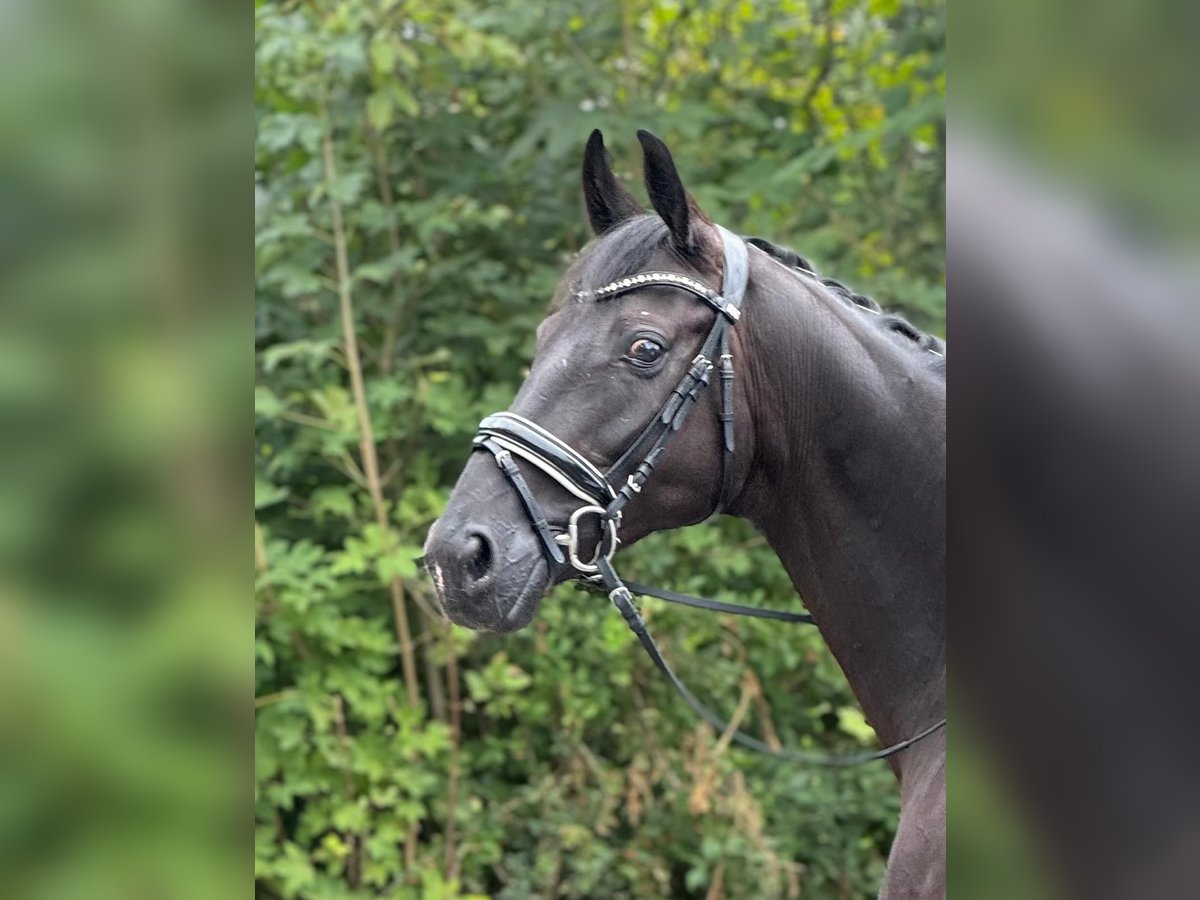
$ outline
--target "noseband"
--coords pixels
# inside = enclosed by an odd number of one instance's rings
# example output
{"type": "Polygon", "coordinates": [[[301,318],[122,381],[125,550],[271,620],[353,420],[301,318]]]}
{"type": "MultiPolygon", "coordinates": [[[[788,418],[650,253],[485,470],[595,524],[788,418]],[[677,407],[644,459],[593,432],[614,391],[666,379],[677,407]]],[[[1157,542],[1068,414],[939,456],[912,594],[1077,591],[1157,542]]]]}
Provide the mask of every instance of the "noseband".
{"type": "Polygon", "coordinates": [[[579,574],[596,575],[600,558],[611,559],[616,550],[623,508],[639,493],[652,474],[671,437],[679,431],[700,393],[708,385],[715,358],[720,366],[723,446],[721,487],[713,513],[723,510],[732,488],[734,443],[733,398],[734,374],[729,346],[729,330],[738,319],[748,277],[747,251],[743,240],[720,228],[725,247],[725,270],[720,294],[691,278],[678,273],[650,272],[621,279],[595,290],[577,292],[576,299],[603,302],[646,287],[665,286],[687,291],[716,310],[715,321],[688,370],[659,411],[605,475],[569,445],[530,420],[510,412],[491,414],[480,423],[473,447],[489,451],[519,495],[550,562],[561,566],[568,561],[579,574]],[[535,466],[585,504],[571,516],[566,534],[554,534],[513,460],[514,455],[535,466]],[[583,516],[598,516],[602,535],[590,562],[579,559],[578,522],[583,516]]]}
{"type": "MultiPolygon", "coordinates": [[[[597,289],[575,293],[576,300],[602,302],[648,287],[672,287],[689,293],[715,310],[715,321],[689,368],[656,415],[605,474],[572,447],[532,421],[511,412],[498,412],[481,420],[472,448],[490,452],[520,499],[551,566],[570,565],[589,588],[600,584],[661,672],[699,716],[723,733],[729,725],[705,706],[683,684],[663,658],[633,602],[632,592],[700,608],[754,617],[812,624],[811,616],[726,603],[622,581],[611,563],[618,546],[622,512],[648,481],[672,436],[677,433],[717,366],[721,381],[720,413],[722,449],[720,490],[711,515],[721,513],[731,496],[734,468],[734,372],[729,343],[730,329],[738,322],[748,280],[748,261],[745,241],[717,225],[725,250],[721,292],[717,292],[689,276],[667,272],[649,272],[622,278],[597,289]],[[534,466],[583,503],[569,517],[565,532],[551,528],[513,456],[534,466]],[[590,559],[580,558],[580,522],[587,516],[596,516],[601,536],[590,559]]],[[[831,756],[777,750],[740,731],[731,731],[733,741],[768,755],[819,765],[844,766],[892,756],[946,725],[944,719],[912,737],[879,751],[848,756],[831,756]]]]}

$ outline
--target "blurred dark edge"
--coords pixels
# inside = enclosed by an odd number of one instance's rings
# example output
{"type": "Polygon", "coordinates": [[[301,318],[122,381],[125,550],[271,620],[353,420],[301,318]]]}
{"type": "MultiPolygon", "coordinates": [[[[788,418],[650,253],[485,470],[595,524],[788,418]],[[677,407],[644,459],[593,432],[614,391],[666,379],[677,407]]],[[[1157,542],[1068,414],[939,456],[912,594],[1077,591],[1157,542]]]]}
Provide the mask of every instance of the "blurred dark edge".
{"type": "Polygon", "coordinates": [[[249,708],[252,687],[250,480],[243,458],[252,385],[252,5],[141,2],[6,3],[0,13],[0,455],[0,897],[227,897],[248,888],[251,868],[249,708]]]}
{"type": "Polygon", "coordinates": [[[950,382],[950,676],[956,703],[949,764],[951,897],[1184,898],[1200,893],[1200,724],[1194,690],[1200,682],[1200,608],[1194,564],[1200,537],[1200,318],[1197,84],[1191,36],[1195,34],[1195,6],[1060,3],[952,8],[948,158],[948,341],[955,351],[950,382]]]}

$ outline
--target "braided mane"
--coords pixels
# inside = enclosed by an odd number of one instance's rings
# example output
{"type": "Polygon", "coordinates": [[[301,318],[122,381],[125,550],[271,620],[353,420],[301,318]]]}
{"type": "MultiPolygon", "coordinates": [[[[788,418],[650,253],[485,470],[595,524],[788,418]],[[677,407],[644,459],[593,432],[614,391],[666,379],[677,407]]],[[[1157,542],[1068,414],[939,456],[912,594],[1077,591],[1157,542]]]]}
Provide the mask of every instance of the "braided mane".
{"type": "Polygon", "coordinates": [[[935,360],[934,367],[944,378],[946,365],[946,351],[945,342],[935,336],[924,333],[901,316],[891,313],[886,313],[874,299],[855,292],[838,280],[821,276],[810,261],[793,250],[776,245],[762,238],[747,236],[746,241],[762,250],[785,266],[803,271],[819,280],[837,297],[849,305],[867,311],[877,318],[879,326],[906,338],[915,344],[920,350],[929,352],[935,360]]]}
{"type": "MultiPolygon", "coordinates": [[[[564,280],[565,289],[557,294],[550,304],[554,310],[586,288],[592,288],[634,275],[641,271],[654,250],[667,242],[669,236],[663,220],[658,215],[643,215],[634,218],[600,238],[604,252],[585,252],[576,257],[564,280]]],[[[849,305],[866,312],[882,328],[905,339],[915,348],[928,354],[932,370],[944,378],[946,366],[945,341],[921,331],[901,316],[887,312],[873,299],[856,292],[838,280],[821,276],[810,261],[794,251],[758,237],[744,237],[746,241],[789,268],[797,269],[820,281],[833,295],[849,305]]]]}

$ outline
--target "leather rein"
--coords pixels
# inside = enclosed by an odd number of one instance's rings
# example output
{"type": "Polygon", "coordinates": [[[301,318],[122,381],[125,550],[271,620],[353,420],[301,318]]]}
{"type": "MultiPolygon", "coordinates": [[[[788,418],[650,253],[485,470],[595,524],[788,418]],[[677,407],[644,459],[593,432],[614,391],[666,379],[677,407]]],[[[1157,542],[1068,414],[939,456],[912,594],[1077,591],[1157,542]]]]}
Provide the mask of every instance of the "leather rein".
{"type": "Polygon", "coordinates": [[[681,273],[649,272],[622,278],[600,288],[575,293],[576,300],[602,302],[645,288],[663,286],[684,290],[714,309],[715,321],[688,370],[659,411],[606,474],[574,449],[534,422],[511,412],[496,413],[481,420],[472,448],[490,452],[521,501],[549,562],[556,566],[570,565],[585,586],[605,592],[662,674],[698,716],[742,746],[773,757],[815,765],[841,767],[891,757],[947,725],[944,718],[907,739],[877,751],[837,756],[778,749],[735,729],[693,696],[664,659],[633,601],[633,593],[706,610],[796,623],[813,624],[811,615],[750,607],[692,596],[622,580],[612,566],[624,507],[642,491],[672,436],[678,432],[716,367],[720,378],[722,470],[720,491],[712,515],[720,514],[731,496],[734,466],[734,372],[729,343],[730,330],[738,321],[748,281],[748,259],[745,241],[717,225],[724,247],[724,269],[720,293],[681,273]],[[583,503],[569,517],[565,532],[551,527],[528,486],[514,457],[534,466],[583,503]],[[596,516],[601,536],[589,560],[580,556],[580,523],[587,516],[596,516]],[[627,472],[621,487],[614,487],[614,479],[627,472]]]}

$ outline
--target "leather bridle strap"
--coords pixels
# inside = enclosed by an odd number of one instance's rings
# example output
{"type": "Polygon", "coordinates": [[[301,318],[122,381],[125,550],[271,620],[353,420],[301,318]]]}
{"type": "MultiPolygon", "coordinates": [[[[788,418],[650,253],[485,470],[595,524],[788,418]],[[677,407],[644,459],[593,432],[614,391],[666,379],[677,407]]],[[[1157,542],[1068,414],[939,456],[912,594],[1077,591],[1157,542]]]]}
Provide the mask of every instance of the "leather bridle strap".
{"type": "Polygon", "coordinates": [[[607,519],[619,516],[624,506],[640,491],[649,478],[668,441],[682,426],[702,390],[707,387],[713,366],[710,357],[719,340],[718,331],[725,323],[721,320],[693,360],[689,370],[673,391],[660,412],[642,433],[631,448],[612,467],[609,474],[625,471],[630,459],[649,441],[650,447],[640,462],[627,477],[606,510],[607,519]]]}
{"type": "MultiPolygon", "coordinates": [[[[481,423],[473,443],[475,447],[490,452],[519,497],[547,556],[553,564],[563,565],[570,561],[573,566],[580,568],[572,546],[568,542],[568,553],[564,555],[561,544],[563,535],[554,533],[513,458],[513,454],[532,464],[586,505],[579,509],[602,514],[616,496],[602,473],[584,457],[545,429],[517,414],[502,412],[486,417],[481,423]]],[[[610,556],[617,550],[616,526],[609,525],[610,547],[597,547],[597,553],[603,552],[610,556]]],[[[594,571],[594,563],[581,570],[594,571]]]]}
{"type": "MultiPolygon", "coordinates": [[[[565,489],[599,514],[603,525],[608,522],[610,539],[605,548],[604,527],[596,553],[611,556],[616,550],[616,536],[622,511],[650,478],[672,435],[679,431],[700,394],[709,383],[715,360],[719,360],[721,383],[721,474],[713,516],[726,505],[733,485],[733,369],[728,329],[740,318],[740,307],[748,282],[748,254],[742,239],[717,226],[725,248],[721,292],[680,273],[651,272],[625,278],[591,291],[577,293],[577,298],[605,301],[648,286],[668,286],[693,294],[718,312],[713,325],[693,361],[660,410],[606,474],[602,473],[569,445],[528,419],[510,412],[495,413],[481,421],[473,446],[489,451],[519,495],[549,559],[559,566],[565,562],[559,546],[564,536],[554,534],[511,458],[513,454],[534,465],[565,489]]],[[[579,566],[568,530],[568,557],[573,566],[586,574],[595,571],[594,562],[579,566]]]]}
{"type": "Polygon", "coordinates": [[[492,453],[502,471],[518,495],[534,529],[542,543],[544,552],[556,563],[560,565],[565,564],[566,560],[561,548],[557,544],[550,527],[519,469],[513,461],[510,452],[499,445],[494,439],[484,438],[476,444],[492,453]]]}
{"type": "MultiPolygon", "coordinates": [[[[734,426],[734,372],[730,342],[730,327],[723,327],[720,333],[719,342],[720,347],[719,372],[721,383],[721,411],[719,415],[722,427],[723,456],[721,488],[712,516],[722,513],[731,496],[733,486],[735,441],[734,426]]],[[[745,243],[740,238],[723,228],[719,228],[724,246],[723,294],[739,308],[748,283],[749,263],[745,243]]]]}
{"type": "Polygon", "coordinates": [[[663,657],[640,615],[629,590],[606,559],[601,559],[598,564],[600,576],[611,600],[661,673],[698,716],[706,721],[720,734],[729,734],[731,740],[749,749],[774,758],[825,767],[847,767],[893,756],[933,734],[947,724],[947,719],[943,718],[909,738],[877,751],[846,755],[829,755],[774,748],[760,740],[730,727],[728,723],[702,703],[681,681],[663,657]]]}
{"type": "MultiPolygon", "coordinates": [[[[673,603],[703,610],[754,618],[768,619],[801,624],[814,624],[812,616],[806,613],[795,613],[787,611],[741,605],[681,593],[628,580],[622,580],[631,593],[640,596],[649,596],[673,603]]],[[[584,590],[605,593],[601,585],[593,580],[578,581],[578,586],[584,590]]]]}
{"type": "Polygon", "coordinates": [[[481,447],[489,439],[536,466],[548,475],[567,491],[586,503],[606,505],[615,495],[604,474],[581,454],[549,432],[522,416],[509,412],[499,412],[486,417],[480,422],[474,444],[481,447]]]}
{"type": "Polygon", "coordinates": [[[719,415],[722,427],[723,459],[721,489],[712,515],[716,515],[724,511],[732,493],[734,470],[733,462],[735,449],[734,414],[734,373],[729,345],[729,331],[726,329],[721,332],[720,343],[719,372],[721,384],[721,411],[719,415]]]}
{"type": "Polygon", "coordinates": [[[667,286],[690,292],[715,310],[716,318],[691,365],[658,412],[607,473],[602,473],[575,449],[535,423],[511,412],[497,413],[481,421],[473,446],[489,452],[517,493],[551,564],[569,564],[583,576],[593,573],[662,674],[700,717],[744,747],[778,758],[825,766],[847,766],[892,756],[946,725],[944,718],[913,737],[879,751],[847,756],[832,756],[775,749],[753,737],[732,729],[693,695],[664,660],[632,600],[631,590],[672,602],[712,611],[799,623],[813,623],[809,615],[730,604],[632,583],[626,586],[612,567],[623,508],[643,489],[671,437],[679,431],[716,366],[720,379],[719,412],[722,468],[713,516],[723,510],[732,496],[734,476],[734,374],[729,331],[738,320],[748,278],[747,250],[741,239],[717,225],[724,245],[724,266],[720,293],[683,274],[655,271],[625,278],[591,291],[577,292],[576,299],[604,301],[644,287],[667,286]],[[584,504],[571,515],[565,535],[552,529],[513,459],[514,455],[536,467],[584,504]],[[578,557],[579,518],[588,514],[599,516],[600,538],[590,563],[578,557]],[[624,473],[624,481],[618,489],[612,485],[624,473]]]}
{"type": "Polygon", "coordinates": [[[601,302],[650,286],[669,286],[689,292],[712,307],[718,314],[689,371],[657,416],[651,421],[609,470],[609,480],[621,473],[629,472],[626,482],[618,492],[620,497],[610,511],[617,514],[647,480],[669,436],[679,430],[697,392],[707,386],[714,361],[718,359],[721,382],[720,413],[722,450],[720,488],[710,518],[723,511],[731,495],[733,483],[734,427],[734,372],[728,332],[741,317],[741,306],[748,283],[749,264],[745,241],[720,226],[716,226],[722,240],[724,253],[721,292],[716,292],[692,278],[674,273],[649,272],[619,280],[596,290],[577,292],[576,298],[601,302]],[[639,456],[642,461],[637,467],[630,464],[639,456]]]}

